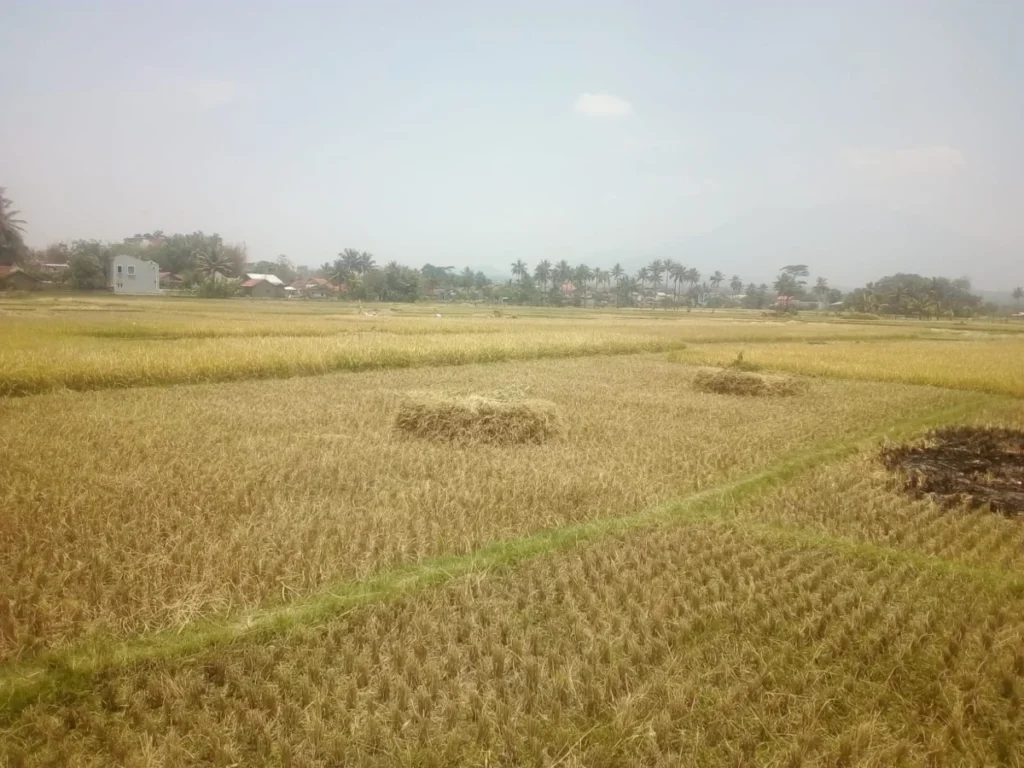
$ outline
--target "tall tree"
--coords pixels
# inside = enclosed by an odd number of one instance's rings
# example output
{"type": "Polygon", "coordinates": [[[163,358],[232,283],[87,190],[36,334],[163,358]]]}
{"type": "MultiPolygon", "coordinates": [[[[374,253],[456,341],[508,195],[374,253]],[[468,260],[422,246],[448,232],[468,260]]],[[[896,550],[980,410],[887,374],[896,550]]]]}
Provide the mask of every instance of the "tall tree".
{"type": "Polygon", "coordinates": [[[743,284],[741,278],[737,275],[733,275],[730,282],[730,287],[734,294],[737,294],[741,292],[743,288],[743,284]]]}
{"type": "Polygon", "coordinates": [[[1012,297],[1014,298],[1015,302],[1018,306],[1022,298],[1024,298],[1024,290],[1021,286],[1017,286],[1012,293],[1012,297]]]}
{"type": "Polygon", "coordinates": [[[360,251],[350,248],[346,248],[338,255],[348,269],[353,273],[362,273],[362,261],[360,251]]]}
{"type": "Polygon", "coordinates": [[[345,286],[348,290],[352,287],[356,274],[351,262],[345,259],[342,255],[329,265],[324,265],[323,271],[325,276],[334,286],[339,287],[345,286]]]}
{"type": "Polygon", "coordinates": [[[358,271],[361,275],[364,275],[377,269],[377,268],[373,254],[365,251],[359,254],[357,259],[358,271]]]}
{"type": "Polygon", "coordinates": [[[683,264],[677,262],[672,265],[670,271],[670,275],[674,285],[674,299],[678,306],[679,294],[679,285],[687,280],[688,270],[683,264]]]}
{"type": "Polygon", "coordinates": [[[661,276],[663,275],[665,271],[664,262],[660,259],[654,259],[648,267],[649,273],[653,283],[654,290],[657,291],[660,287],[661,276]]]}
{"type": "Polygon", "coordinates": [[[782,305],[788,307],[791,301],[799,289],[798,281],[794,275],[786,271],[782,271],[775,281],[773,287],[782,305]]]}
{"type": "Polygon", "coordinates": [[[610,275],[613,280],[618,284],[623,278],[626,274],[624,270],[619,263],[616,263],[610,271],[610,275]]]}
{"type": "Polygon", "coordinates": [[[637,280],[627,275],[625,275],[617,282],[616,293],[616,307],[624,304],[627,306],[632,306],[634,302],[633,296],[640,288],[641,292],[643,287],[639,285],[637,280]]]}
{"type": "Polygon", "coordinates": [[[673,258],[667,258],[662,261],[665,277],[666,291],[672,277],[674,269],[679,265],[673,258]]]}
{"type": "Polygon", "coordinates": [[[205,250],[194,252],[193,258],[196,271],[210,282],[218,277],[225,277],[230,274],[233,265],[231,261],[221,248],[216,247],[205,250]]]}
{"type": "Polygon", "coordinates": [[[721,271],[717,270],[709,277],[709,282],[713,290],[717,292],[718,288],[725,279],[725,275],[721,271]]]}
{"type": "Polygon", "coordinates": [[[573,280],[578,296],[582,299],[585,294],[587,285],[593,274],[591,268],[585,264],[580,263],[575,269],[573,273],[573,280]]]}
{"type": "Polygon", "coordinates": [[[24,259],[27,252],[23,240],[25,222],[20,217],[20,212],[13,209],[13,202],[6,195],[6,188],[0,186],[0,265],[8,266],[21,263],[24,259]]]}
{"type": "Polygon", "coordinates": [[[544,259],[536,265],[534,272],[534,277],[541,286],[542,290],[546,291],[548,282],[552,276],[552,266],[550,260],[544,259]]]}
{"type": "Polygon", "coordinates": [[[814,293],[819,302],[823,303],[827,301],[829,294],[829,288],[827,279],[823,277],[818,277],[814,287],[814,293]]]}
{"type": "Polygon", "coordinates": [[[641,291],[645,290],[647,280],[650,279],[650,271],[649,267],[643,267],[638,270],[637,275],[637,280],[639,283],[641,291]]]}
{"type": "Polygon", "coordinates": [[[511,269],[513,277],[517,278],[517,282],[521,285],[524,279],[528,278],[529,274],[526,263],[522,259],[518,259],[511,265],[511,269]]]}
{"type": "Polygon", "coordinates": [[[559,290],[567,282],[572,280],[573,269],[566,259],[562,259],[555,265],[555,279],[557,280],[559,290]]]}

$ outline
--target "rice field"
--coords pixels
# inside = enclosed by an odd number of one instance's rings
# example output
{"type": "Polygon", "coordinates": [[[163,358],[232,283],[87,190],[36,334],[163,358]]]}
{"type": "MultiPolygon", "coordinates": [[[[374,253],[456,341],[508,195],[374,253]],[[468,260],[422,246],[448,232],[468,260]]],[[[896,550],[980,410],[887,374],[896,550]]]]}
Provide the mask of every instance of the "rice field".
{"type": "Polygon", "coordinates": [[[785,371],[808,375],[936,386],[1024,397],[1024,338],[1016,335],[974,333],[962,337],[909,340],[874,340],[870,343],[833,340],[813,340],[809,343],[776,342],[765,344],[707,344],[672,353],[672,359],[682,362],[727,365],[742,353],[744,363],[769,370],[785,371]]]}
{"type": "Polygon", "coordinates": [[[878,449],[939,425],[966,423],[1024,428],[1022,341],[999,328],[934,328],[920,323],[775,322],[751,315],[551,310],[514,317],[479,308],[364,308],[293,303],[75,299],[0,303],[0,765],[562,766],[605,765],[1024,765],[1024,518],[908,497],[878,460],[878,449]],[[716,376],[705,366],[733,364],[741,351],[744,376],[716,376]],[[740,389],[707,385],[742,378],[740,389]]]}
{"type": "Polygon", "coordinates": [[[205,302],[129,300],[120,311],[106,304],[55,306],[21,303],[0,312],[0,396],[32,395],[59,389],[88,390],[318,375],[335,371],[358,371],[534,359],[676,351],[710,342],[760,344],[781,340],[812,342],[853,339],[963,338],[955,331],[923,327],[768,320],[753,314],[743,318],[719,318],[706,314],[631,312],[594,313],[577,316],[566,310],[519,315],[506,309],[442,308],[431,314],[391,306],[368,310],[335,304],[302,312],[292,302],[272,302],[262,312],[250,302],[221,302],[241,307],[235,315],[205,307],[205,302]]]}

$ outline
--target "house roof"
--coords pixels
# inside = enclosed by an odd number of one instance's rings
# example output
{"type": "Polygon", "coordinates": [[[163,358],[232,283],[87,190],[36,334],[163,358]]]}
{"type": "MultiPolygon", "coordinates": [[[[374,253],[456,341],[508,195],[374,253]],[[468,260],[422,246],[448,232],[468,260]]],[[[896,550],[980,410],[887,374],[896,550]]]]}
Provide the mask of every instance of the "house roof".
{"type": "Polygon", "coordinates": [[[272,285],[279,286],[283,286],[284,284],[282,280],[275,275],[258,273],[246,273],[246,277],[250,280],[261,281],[265,281],[272,285]]]}
{"type": "Polygon", "coordinates": [[[253,287],[264,281],[261,279],[251,279],[241,283],[242,287],[247,288],[253,287]]]}
{"type": "Polygon", "coordinates": [[[38,282],[37,278],[26,272],[17,266],[0,266],[0,280],[5,279],[16,273],[21,273],[30,279],[38,282]]]}

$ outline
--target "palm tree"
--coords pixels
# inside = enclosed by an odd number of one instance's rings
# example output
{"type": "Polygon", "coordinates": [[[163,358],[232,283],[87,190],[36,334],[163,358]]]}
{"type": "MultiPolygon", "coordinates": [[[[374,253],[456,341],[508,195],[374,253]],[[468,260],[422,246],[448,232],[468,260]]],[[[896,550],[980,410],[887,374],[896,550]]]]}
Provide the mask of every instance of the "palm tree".
{"type": "Polygon", "coordinates": [[[461,274],[461,283],[464,288],[468,290],[473,289],[475,274],[473,269],[467,266],[461,274]]]}
{"type": "Polygon", "coordinates": [[[607,283],[608,279],[608,273],[601,268],[598,267],[593,269],[593,279],[596,287],[599,291],[603,284],[607,283]]]}
{"type": "Polygon", "coordinates": [[[686,270],[685,279],[690,286],[688,293],[691,295],[691,304],[693,304],[692,296],[695,292],[695,288],[701,277],[701,273],[695,268],[690,268],[686,270]]]}
{"type": "Polygon", "coordinates": [[[571,280],[573,272],[573,270],[569,263],[564,258],[557,263],[555,267],[555,275],[558,282],[558,287],[560,290],[564,283],[571,280]]]}
{"type": "Polygon", "coordinates": [[[670,273],[674,284],[674,299],[678,305],[679,293],[679,284],[686,281],[688,272],[688,269],[683,265],[679,263],[674,263],[670,273]]]}
{"type": "Polygon", "coordinates": [[[613,280],[618,284],[623,278],[626,274],[625,272],[619,263],[616,263],[610,271],[610,275],[613,280]]]}
{"type": "Polygon", "coordinates": [[[359,254],[358,261],[359,268],[358,270],[361,275],[376,270],[377,268],[374,258],[372,254],[365,251],[359,254]]]}
{"type": "Polygon", "coordinates": [[[743,284],[741,278],[737,275],[733,275],[730,282],[730,288],[734,294],[739,294],[743,288],[743,284]]]}
{"type": "Polygon", "coordinates": [[[654,259],[648,267],[653,282],[655,291],[659,290],[661,277],[664,273],[665,269],[663,261],[659,259],[654,259]]]}
{"type": "Polygon", "coordinates": [[[24,230],[24,220],[18,218],[20,212],[12,209],[13,202],[6,196],[6,188],[0,186],[0,264],[8,265],[19,261],[24,251],[24,246],[22,238],[24,230]]]}
{"type": "Polygon", "coordinates": [[[773,287],[778,297],[782,299],[783,305],[788,307],[790,300],[797,291],[799,286],[795,276],[789,272],[783,271],[774,282],[773,287]]]}
{"type": "Polygon", "coordinates": [[[588,281],[593,277],[593,271],[586,265],[582,263],[575,268],[573,275],[573,280],[577,290],[582,296],[585,292],[588,281]]]}
{"type": "Polygon", "coordinates": [[[665,284],[667,289],[669,282],[672,278],[673,272],[678,263],[669,257],[662,261],[665,277],[665,284]]]}
{"type": "Polygon", "coordinates": [[[5,240],[15,235],[23,235],[25,221],[19,218],[20,211],[12,209],[13,202],[6,195],[6,187],[0,187],[0,238],[5,240]]]}
{"type": "Polygon", "coordinates": [[[552,275],[552,267],[551,262],[545,259],[540,262],[536,267],[534,271],[534,278],[541,284],[542,289],[546,290],[547,284],[552,275]]]}
{"type": "Polygon", "coordinates": [[[360,252],[351,248],[346,248],[338,255],[350,272],[355,273],[362,273],[362,261],[360,252]]]}
{"type": "Polygon", "coordinates": [[[721,271],[717,270],[709,277],[709,282],[713,290],[717,292],[718,288],[725,279],[725,275],[721,271]]]}
{"type": "Polygon", "coordinates": [[[511,266],[512,275],[516,278],[519,285],[521,285],[523,280],[529,276],[527,265],[521,259],[517,259],[511,266]]]}
{"type": "Polygon", "coordinates": [[[193,253],[194,264],[197,272],[204,276],[205,280],[214,280],[218,277],[226,277],[232,268],[232,262],[219,246],[203,251],[197,251],[193,253]]]}
{"type": "Polygon", "coordinates": [[[825,302],[829,292],[829,288],[827,279],[823,277],[819,277],[816,281],[814,289],[814,293],[818,298],[819,302],[825,302]]]}
{"type": "Polygon", "coordinates": [[[617,282],[616,299],[616,306],[619,306],[620,298],[625,298],[628,304],[632,306],[632,297],[639,287],[642,289],[638,284],[637,280],[627,275],[625,275],[617,282]]]}
{"type": "Polygon", "coordinates": [[[639,282],[641,291],[645,290],[646,285],[646,281],[650,278],[650,274],[649,267],[642,267],[637,274],[637,281],[639,282]]]}
{"type": "Polygon", "coordinates": [[[1021,286],[1017,286],[1012,293],[1012,297],[1014,298],[1015,302],[1018,306],[1022,297],[1024,297],[1024,290],[1021,286]]]}

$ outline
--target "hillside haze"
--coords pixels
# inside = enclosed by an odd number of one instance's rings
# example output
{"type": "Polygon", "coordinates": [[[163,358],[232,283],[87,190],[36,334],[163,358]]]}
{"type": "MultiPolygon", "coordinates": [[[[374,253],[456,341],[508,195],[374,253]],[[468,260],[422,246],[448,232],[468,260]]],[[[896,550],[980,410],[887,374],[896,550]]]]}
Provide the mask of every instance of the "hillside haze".
{"type": "Polygon", "coordinates": [[[594,262],[617,262],[633,272],[654,259],[670,258],[700,269],[705,275],[717,268],[730,276],[738,273],[745,282],[770,282],[782,266],[794,263],[808,264],[814,276],[826,276],[833,285],[851,288],[895,272],[912,272],[929,276],[970,277],[977,288],[1009,295],[1004,280],[1018,262],[1011,250],[999,244],[937,227],[910,215],[868,205],[838,204],[799,210],[779,208],[755,210],[710,231],[682,238],[675,242],[637,252],[614,250],[595,254],[594,262]]]}

